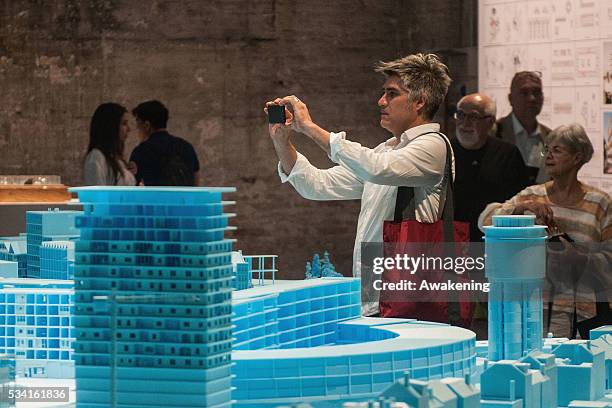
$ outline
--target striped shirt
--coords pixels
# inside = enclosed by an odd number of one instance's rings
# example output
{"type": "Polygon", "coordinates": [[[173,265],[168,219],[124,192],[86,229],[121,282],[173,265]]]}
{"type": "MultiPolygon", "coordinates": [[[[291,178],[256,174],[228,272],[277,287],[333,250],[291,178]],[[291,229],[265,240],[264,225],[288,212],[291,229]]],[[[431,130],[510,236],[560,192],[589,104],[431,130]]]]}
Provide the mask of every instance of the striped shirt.
{"type": "Polygon", "coordinates": [[[570,206],[561,206],[552,202],[548,196],[546,186],[551,182],[528,187],[501,205],[495,202],[486,207],[481,216],[485,225],[490,225],[490,216],[495,215],[507,215],[512,214],[517,204],[528,201],[533,201],[548,205],[553,212],[555,222],[560,231],[565,232],[576,242],[603,242],[612,240],[612,200],[610,195],[594,187],[584,184],[582,186],[586,193],[583,199],[577,204],[570,206]]]}

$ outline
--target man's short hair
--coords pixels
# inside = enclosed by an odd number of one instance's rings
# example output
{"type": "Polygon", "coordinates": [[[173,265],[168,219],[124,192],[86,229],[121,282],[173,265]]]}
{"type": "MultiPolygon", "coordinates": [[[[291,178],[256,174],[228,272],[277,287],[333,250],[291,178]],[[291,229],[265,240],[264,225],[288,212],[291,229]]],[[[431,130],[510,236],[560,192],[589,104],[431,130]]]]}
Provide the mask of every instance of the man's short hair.
{"type": "Polygon", "coordinates": [[[154,129],[159,129],[166,128],[169,115],[168,109],[160,102],[156,100],[151,100],[142,103],[132,110],[132,114],[137,118],[144,122],[149,121],[154,129]]]}
{"type": "Polygon", "coordinates": [[[531,80],[536,82],[542,85],[541,73],[537,71],[522,71],[515,73],[512,79],[510,88],[511,90],[521,82],[525,80],[531,80]]]}
{"type": "Polygon", "coordinates": [[[399,77],[403,88],[409,93],[409,101],[414,102],[420,100],[424,102],[424,107],[423,111],[424,115],[427,119],[432,119],[441,104],[444,100],[451,82],[447,66],[441,62],[438,56],[434,54],[429,54],[417,53],[403,58],[388,62],[379,62],[375,68],[376,72],[383,73],[386,77],[395,75],[399,77]]]}

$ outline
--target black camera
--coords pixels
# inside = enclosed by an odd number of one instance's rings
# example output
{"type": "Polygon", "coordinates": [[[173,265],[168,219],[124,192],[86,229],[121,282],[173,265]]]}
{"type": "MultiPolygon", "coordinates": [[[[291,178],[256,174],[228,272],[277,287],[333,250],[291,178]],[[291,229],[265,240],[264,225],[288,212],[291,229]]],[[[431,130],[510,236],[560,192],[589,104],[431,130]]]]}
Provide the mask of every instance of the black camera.
{"type": "Polygon", "coordinates": [[[286,120],[285,107],[280,105],[267,105],[268,115],[268,119],[270,124],[284,124],[286,120]]]}

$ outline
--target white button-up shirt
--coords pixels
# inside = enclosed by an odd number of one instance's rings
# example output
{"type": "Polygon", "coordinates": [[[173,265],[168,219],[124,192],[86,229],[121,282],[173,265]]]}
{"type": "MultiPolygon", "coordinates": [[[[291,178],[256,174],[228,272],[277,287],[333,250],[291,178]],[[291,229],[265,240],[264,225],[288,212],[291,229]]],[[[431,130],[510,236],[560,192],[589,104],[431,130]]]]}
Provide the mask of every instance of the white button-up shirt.
{"type": "MultiPolygon", "coordinates": [[[[393,220],[398,186],[414,186],[416,220],[430,224],[442,217],[439,213],[440,201],[444,204],[447,179],[443,178],[446,160],[446,146],[444,140],[437,134],[423,134],[429,132],[438,132],[440,127],[435,123],[429,123],[406,130],[401,136],[399,144],[394,136],[373,149],[361,146],[359,143],[346,140],[344,132],[330,134],[330,160],[340,165],[324,170],[315,167],[302,155],[298,153],[297,160],[290,174],[285,175],[279,162],[278,171],[282,182],[289,182],[302,197],[313,200],[336,200],[361,199],[361,209],[358,222],[353,257],[353,276],[361,277],[361,242],[383,242],[383,224],[385,220],[393,220]]],[[[373,293],[373,288],[365,288],[361,289],[370,292],[367,299],[375,299],[362,309],[364,316],[378,311],[378,293],[373,293]]],[[[452,162],[452,170],[454,178],[454,156],[452,162]]]]}
{"type": "Polygon", "coordinates": [[[515,135],[515,143],[521,154],[526,165],[532,167],[539,168],[538,174],[535,182],[539,184],[548,180],[548,177],[544,171],[544,157],[542,156],[543,148],[543,143],[541,135],[541,125],[538,123],[536,130],[529,135],[520,122],[513,113],[512,115],[513,127],[515,135]]]}

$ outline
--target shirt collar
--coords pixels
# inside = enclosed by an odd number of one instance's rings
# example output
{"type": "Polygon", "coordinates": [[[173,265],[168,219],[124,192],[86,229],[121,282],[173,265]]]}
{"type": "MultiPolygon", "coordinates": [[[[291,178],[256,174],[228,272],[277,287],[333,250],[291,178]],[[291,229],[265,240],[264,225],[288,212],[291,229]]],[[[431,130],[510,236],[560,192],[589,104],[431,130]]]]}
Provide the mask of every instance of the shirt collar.
{"type": "MultiPolygon", "coordinates": [[[[514,127],[515,134],[517,134],[522,133],[527,134],[527,132],[524,128],[520,122],[512,112],[513,129],[514,127]]],[[[539,122],[537,122],[537,126],[535,131],[531,134],[527,136],[531,136],[529,137],[539,136],[541,132],[540,126],[541,126],[539,122]]]]}
{"type": "Polygon", "coordinates": [[[148,140],[155,140],[160,139],[167,138],[169,134],[168,132],[164,130],[165,131],[157,131],[151,134],[147,139],[148,140]]]}
{"type": "Polygon", "coordinates": [[[388,139],[385,144],[389,147],[394,148],[403,147],[411,141],[420,135],[426,133],[435,132],[439,132],[441,126],[437,123],[427,123],[421,125],[410,128],[403,132],[400,137],[400,141],[397,145],[393,146],[394,141],[395,137],[388,139]]]}

